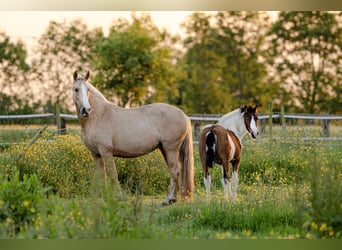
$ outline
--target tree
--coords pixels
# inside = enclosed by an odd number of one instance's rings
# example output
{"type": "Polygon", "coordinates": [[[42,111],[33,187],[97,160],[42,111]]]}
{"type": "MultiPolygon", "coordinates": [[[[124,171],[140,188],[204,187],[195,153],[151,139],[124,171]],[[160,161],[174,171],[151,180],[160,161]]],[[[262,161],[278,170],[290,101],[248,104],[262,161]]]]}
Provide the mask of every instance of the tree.
{"type": "Polygon", "coordinates": [[[1,90],[0,95],[0,113],[7,114],[13,112],[13,110],[19,109],[26,110],[31,103],[29,102],[31,93],[29,86],[27,83],[27,74],[29,70],[29,66],[26,62],[27,57],[27,53],[26,49],[24,45],[21,41],[15,42],[17,43],[11,41],[9,36],[2,32],[0,32],[0,86],[1,90]]]}
{"type": "Polygon", "coordinates": [[[134,106],[156,101],[166,101],[168,94],[173,90],[173,67],[171,63],[170,35],[165,31],[159,31],[157,27],[153,24],[149,15],[143,13],[140,17],[133,13],[131,23],[124,19],[119,19],[115,21],[110,29],[109,36],[104,38],[97,44],[93,63],[98,72],[93,82],[97,86],[109,96],[114,96],[110,99],[115,102],[121,107],[134,106]]]}
{"type": "Polygon", "coordinates": [[[182,72],[177,80],[179,87],[179,104],[187,113],[216,113],[226,108],[230,100],[230,96],[227,92],[222,81],[223,70],[225,64],[224,57],[215,51],[213,35],[214,31],[210,25],[210,15],[197,12],[192,15],[183,26],[187,29],[188,37],[184,40],[184,44],[187,49],[183,57],[177,63],[178,70],[182,72]]]}
{"type": "Polygon", "coordinates": [[[103,37],[102,31],[98,28],[90,30],[79,18],[68,23],[64,21],[59,23],[55,21],[51,21],[48,27],[39,40],[39,44],[35,50],[35,57],[32,64],[33,66],[32,74],[35,74],[39,89],[42,95],[41,97],[46,104],[52,109],[57,102],[65,110],[69,110],[73,108],[71,87],[72,75],[75,70],[89,70],[93,71],[91,67],[92,48],[97,40],[103,37]]]}
{"type": "Polygon", "coordinates": [[[203,13],[194,13],[184,24],[187,34],[184,44],[187,49],[184,58],[187,69],[186,79],[182,79],[186,87],[189,98],[183,100],[188,103],[185,106],[191,107],[191,112],[226,113],[229,109],[249,103],[265,104],[272,96],[277,89],[267,80],[267,69],[264,63],[265,52],[264,39],[269,23],[269,16],[263,12],[219,12],[214,15],[207,15],[203,13]],[[198,103],[202,100],[202,104],[198,103]]]}
{"type": "Polygon", "coordinates": [[[281,12],[278,20],[272,27],[269,33],[272,43],[272,48],[270,51],[275,59],[271,63],[277,71],[277,80],[282,83],[282,87],[287,95],[287,104],[291,106],[296,106],[299,110],[311,113],[327,112],[336,113],[342,109],[341,87],[342,77],[341,71],[342,59],[342,31],[341,23],[337,23],[336,14],[332,13],[319,11],[309,12],[281,12]]]}

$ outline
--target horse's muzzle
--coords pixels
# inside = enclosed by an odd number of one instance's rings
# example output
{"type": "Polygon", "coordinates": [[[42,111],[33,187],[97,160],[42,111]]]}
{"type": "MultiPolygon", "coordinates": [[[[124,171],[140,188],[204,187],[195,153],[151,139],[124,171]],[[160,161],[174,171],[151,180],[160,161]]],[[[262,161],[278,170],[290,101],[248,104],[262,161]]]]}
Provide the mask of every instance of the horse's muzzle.
{"type": "Polygon", "coordinates": [[[80,112],[83,118],[84,117],[88,117],[91,110],[92,109],[88,109],[88,110],[84,107],[82,107],[80,111],[80,112]]]}
{"type": "Polygon", "coordinates": [[[259,134],[259,132],[252,132],[251,135],[253,139],[256,139],[259,134]]]}

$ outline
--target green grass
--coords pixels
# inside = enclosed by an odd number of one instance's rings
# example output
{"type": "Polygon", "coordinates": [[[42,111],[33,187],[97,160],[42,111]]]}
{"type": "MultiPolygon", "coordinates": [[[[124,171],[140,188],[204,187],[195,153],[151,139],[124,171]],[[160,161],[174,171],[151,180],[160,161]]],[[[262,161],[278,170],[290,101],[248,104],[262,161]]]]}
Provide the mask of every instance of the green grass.
{"type": "Polygon", "coordinates": [[[5,186],[0,186],[0,192],[12,192],[17,202],[15,207],[22,207],[26,217],[16,217],[16,213],[7,214],[12,203],[0,196],[0,209],[7,215],[0,217],[0,238],[113,238],[136,239],[144,238],[167,239],[283,238],[342,238],[342,143],[338,141],[303,141],[300,137],[301,131],[297,131],[297,138],[284,138],[274,141],[263,135],[257,140],[245,139],[239,175],[238,201],[234,202],[222,200],[221,170],[217,165],[211,170],[212,178],[212,196],[209,203],[206,198],[202,172],[196,147],[194,152],[195,160],[195,198],[192,203],[178,202],[170,206],[162,207],[161,203],[165,196],[169,178],[166,166],[159,152],[135,159],[116,159],[122,190],[117,191],[103,185],[103,181],[96,176],[94,165],[86,148],[80,144],[79,135],[62,137],[47,133],[30,148],[20,145],[4,150],[0,155],[0,176],[5,186]],[[14,167],[18,167],[21,175],[35,175],[39,183],[31,185],[30,181],[36,183],[36,179],[23,179],[23,186],[17,182],[6,182],[10,177],[14,167]],[[39,201],[31,201],[26,191],[21,192],[17,189],[31,187],[33,194],[45,192],[39,201]],[[20,160],[14,161],[16,155],[21,155],[20,160]],[[35,204],[33,211],[27,204],[35,204]]]}

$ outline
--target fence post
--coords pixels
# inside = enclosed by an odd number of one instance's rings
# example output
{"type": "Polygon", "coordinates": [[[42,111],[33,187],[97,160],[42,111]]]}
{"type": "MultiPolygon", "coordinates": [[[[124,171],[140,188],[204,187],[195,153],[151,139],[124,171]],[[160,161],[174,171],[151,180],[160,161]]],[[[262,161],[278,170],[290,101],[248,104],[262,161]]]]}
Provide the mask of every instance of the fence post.
{"type": "Polygon", "coordinates": [[[323,135],[323,137],[328,137],[330,136],[329,129],[329,125],[330,121],[327,119],[322,119],[323,135]]]}
{"type": "Polygon", "coordinates": [[[66,124],[65,119],[61,118],[60,115],[60,110],[58,102],[56,105],[56,115],[57,131],[58,135],[65,135],[66,133],[66,124]]]}
{"type": "Polygon", "coordinates": [[[283,104],[281,107],[281,111],[280,115],[281,117],[282,131],[282,135],[285,136],[285,130],[286,132],[285,127],[286,123],[285,122],[285,109],[283,104]]]}
{"type": "Polygon", "coordinates": [[[273,111],[272,102],[269,102],[269,129],[270,139],[271,141],[273,136],[272,135],[273,117],[273,111]]]}
{"type": "Polygon", "coordinates": [[[47,129],[48,125],[44,125],[41,129],[39,129],[29,142],[27,144],[28,147],[32,145],[45,130],[47,129]]]}

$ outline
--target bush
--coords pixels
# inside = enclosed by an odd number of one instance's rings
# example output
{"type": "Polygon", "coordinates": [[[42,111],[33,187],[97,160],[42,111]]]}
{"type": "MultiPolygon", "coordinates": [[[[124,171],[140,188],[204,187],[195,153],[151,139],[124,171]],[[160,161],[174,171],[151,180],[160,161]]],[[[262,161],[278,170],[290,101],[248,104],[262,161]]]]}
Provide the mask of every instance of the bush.
{"type": "Polygon", "coordinates": [[[25,144],[15,145],[10,151],[10,164],[15,164],[19,169],[21,176],[25,175],[36,174],[41,182],[46,186],[48,186],[53,193],[57,193],[63,197],[67,197],[80,194],[84,194],[88,192],[91,175],[94,171],[94,164],[89,152],[81,143],[79,136],[71,136],[67,135],[63,136],[57,136],[45,135],[53,139],[42,138],[28,148],[25,144]]]}
{"type": "Polygon", "coordinates": [[[298,218],[299,222],[302,226],[303,237],[332,238],[342,238],[342,174],[342,166],[341,164],[342,154],[341,150],[337,154],[331,153],[322,156],[322,151],[313,150],[309,168],[310,170],[307,179],[309,186],[309,198],[307,202],[303,202],[302,200],[298,199],[298,208],[300,209],[298,218]]]}
{"type": "Polygon", "coordinates": [[[160,152],[156,151],[141,157],[129,159],[115,158],[118,174],[119,179],[121,183],[133,192],[138,192],[145,195],[153,195],[157,194],[166,193],[169,184],[170,176],[168,168],[160,152]]]}
{"type": "MultiPolygon", "coordinates": [[[[6,172],[12,164],[18,166],[21,176],[25,175],[36,174],[41,182],[46,186],[50,187],[50,192],[57,193],[62,197],[71,197],[77,195],[84,195],[89,193],[90,182],[97,170],[89,151],[81,142],[79,135],[67,135],[61,136],[45,134],[46,135],[28,148],[24,143],[10,148],[7,159],[1,171],[6,172]]],[[[140,193],[150,195],[165,193],[169,184],[169,172],[165,162],[159,151],[157,151],[141,157],[131,159],[115,158],[120,184],[133,192],[139,191],[140,193]]]]}
{"type": "Polygon", "coordinates": [[[5,229],[10,233],[14,233],[19,231],[25,226],[31,223],[36,219],[38,212],[38,206],[40,201],[44,195],[47,189],[43,189],[36,175],[24,175],[21,180],[19,176],[19,172],[17,168],[13,168],[11,174],[6,178],[2,177],[0,185],[0,220],[3,224],[5,229]]]}

